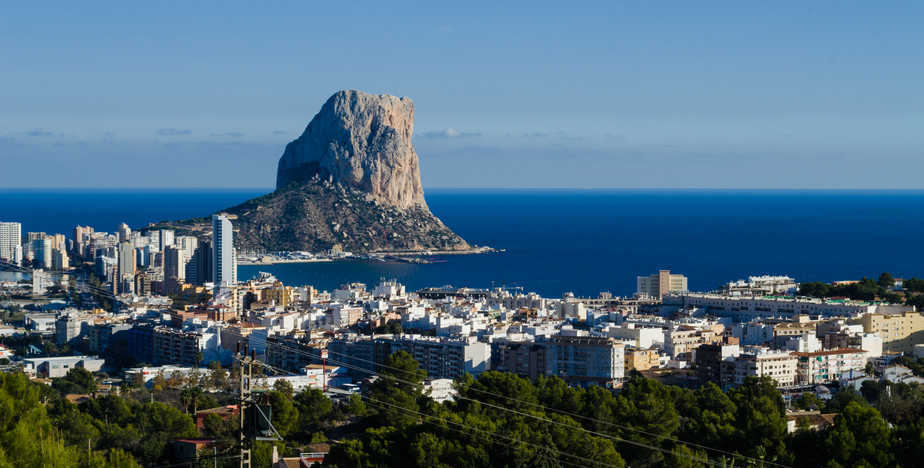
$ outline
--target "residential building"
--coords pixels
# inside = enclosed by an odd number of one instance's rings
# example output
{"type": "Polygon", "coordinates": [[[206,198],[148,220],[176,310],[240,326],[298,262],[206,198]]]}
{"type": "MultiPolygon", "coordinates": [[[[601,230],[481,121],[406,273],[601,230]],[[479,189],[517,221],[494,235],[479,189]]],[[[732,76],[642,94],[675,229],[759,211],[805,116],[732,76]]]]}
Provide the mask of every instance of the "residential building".
{"type": "Polygon", "coordinates": [[[570,383],[583,386],[594,384],[610,387],[615,386],[620,379],[624,378],[625,360],[625,345],[611,338],[603,337],[577,336],[558,336],[549,337],[547,353],[547,374],[557,376],[570,383]]]}
{"type": "MultiPolygon", "coordinates": [[[[773,335],[775,338],[780,337],[799,336],[806,335],[816,335],[817,331],[817,323],[812,321],[804,320],[800,320],[798,321],[778,323],[773,327],[773,335]]],[[[799,316],[805,318],[805,316],[799,316]]]]}
{"type": "Polygon", "coordinates": [[[175,231],[163,229],[159,231],[160,233],[158,241],[158,245],[160,252],[164,252],[167,246],[174,246],[175,236],[175,231]]]}
{"type": "Polygon", "coordinates": [[[672,293],[683,293],[687,291],[687,277],[680,274],[671,274],[670,270],[659,270],[658,274],[654,274],[647,276],[637,276],[637,296],[643,297],[661,298],[666,295],[672,293]]]}
{"type": "Polygon", "coordinates": [[[185,256],[186,252],[182,249],[172,245],[167,245],[164,250],[164,279],[175,279],[182,282],[186,276],[186,266],[187,260],[185,256]]]}
{"type": "Polygon", "coordinates": [[[35,269],[32,273],[32,292],[33,296],[44,295],[49,287],[51,287],[53,283],[52,281],[43,269],[35,269]]]}
{"type": "Polygon", "coordinates": [[[782,296],[739,297],[716,294],[702,294],[698,293],[678,294],[673,293],[663,297],[662,302],[665,308],[671,309],[692,308],[704,309],[706,313],[722,317],[729,317],[741,323],[756,319],[773,317],[796,318],[800,315],[806,315],[830,317],[839,316],[851,317],[869,313],[896,312],[906,310],[908,306],[859,301],[782,296]]]}
{"type": "Polygon", "coordinates": [[[55,248],[52,253],[52,268],[59,271],[66,270],[70,268],[69,262],[69,258],[66,250],[55,248]]]}
{"type": "Polygon", "coordinates": [[[226,287],[234,285],[237,281],[236,274],[236,258],[233,241],[233,227],[231,221],[226,215],[220,214],[212,215],[212,251],[213,262],[212,260],[213,272],[212,281],[216,290],[222,287],[226,287]]]}
{"type": "Polygon", "coordinates": [[[694,351],[694,359],[697,375],[703,382],[710,381],[720,386],[725,387],[729,386],[731,382],[723,382],[722,375],[722,370],[723,362],[733,360],[741,354],[741,347],[737,344],[729,344],[715,343],[701,345],[694,351]]]}
{"type": "Polygon", "coordinates": [[[41,233],[28,233],[31,234],[36,234],[34,239],[31,240],[31,246],[33,254],[33,267],[43,268],[47,270],[52,268],[53,264],[53,249],[54,239],[41,233]],[[36,235],[38,234],[43,234],[40,236],[36,235]]]}
{"type": "Polygon", "coordinates": [[[89,352],[104,355],[108,352],[115,335],[121,332],[126,331],[132,328],[131,324],[111,323],[106,324],[90,326],[87,330],[88,346],[89,352]]]}
{"type": "Polygon", "coordinates": [[[673,330],[665,331],[664,351],[672,358],[684,357],[682,355],[691,357],[691,353],[702,344],[712,344],[721,342],[724,331],[724,326],[720,324],[716,324],[709,327],[702,328],[687,326],[681,326],[673,330]]]}
{"type": "Polygon", "coordinates": [[[797,289],[797,284],[794,279],[788,276],[777,276],[763,275],[761,276],[750,276],[747,281],[741,280],[727,283],[722,289],[723,294],[733,296],[759,296],[791,293],[797,289]]]}
{"type": "Polygon", "coordinates": [[[199,243],[194,249],[194,253],[190,258],[185,267],[186,271],[185,276],[187,283],[198,285],[203,285],[213,280],[213,254],[212,243],[209,241],[204,241],[199,243]]]}
{"type": "Polygon", "coordinates": [[[849,348],[865,350],[868,359],[882,356],[883,346],[882,338],[876,333],[849,333],[843,330],[842,332],[826,334],[823,338],[823,347],[826,349],[834,349],[849,348]]]}
{"type": "Polygon", "coordinates": [[[915,344],[924,343],[924,315],[916,311],[906,311],[899,314],[886,314],[876,313],[864,315],[860,320],[865,333],[878,333],[882,340],[882,350],[889,352],[896,352],[913,353],[915,344]]]}
{"type": "Polygon", "coordinates": [[[154,327],[152,337],[152,361],[156,364],[174,364],[190,366],[196,366],[199,362],[201,334],[196,332],[188,332],[167,327],[154,327]]]}
{"type": "Polygon", "coordinates": [[[22,241],[21,223],[15,222],[0,222],[0,260],[13,263],[15,256],[16,247],[21,247],[22,241]]]}
{"type": "Polygon", "coordinates": [[[491,362],[490,369],[505,372],[510,372],[534,381],[539,376],[545,374],[547,366],[546,361],[546,344],[529,341],[509,341],[504,338],[491,343],[491,362]]]}
{"type": "Polygon", "coordinates": [[[119,225],[117,233],[119,242],[126,242],[132,240],[132,232],[130,228],[127,224],[123,222],[119,225]]]}
{"type": "Polygon", "coordinates": [[[133,278],[136,270],[136,258],[134,248],[130,242],[126,241],[119,244],[118,259],[118,265],[119,277],[120,279],[133,278]]]}
{"type": "Polygon", "coordinates": [[[620,326],[608,326],[605,331],[608,336],[627,343],[637,348],[646,349],[656,345],[663,345],[665,337],[664,330],[660,328],[636,326],[634,323],[626,323],[620,326]]]}
{"type": "Polygon", "coordinates": [[[56,341],[58,345],[68,345],[85,336],[90,325],[91,317],[85,315],[81,315],[73,313],[65,313],[57,317],[55,324],[56,341]]]}
{"type": "Polygon", "coordinates": [[[624,372],[628,373],[633,370],[641,372],[654,368],[658,368],[660,364],[660,354],[657,349],[642,349],[631,347],[625,348],[624,372]]]}
{"type": "Polygon", "coordinates": [[[797,379],[797,357],[787,351],[773,350],[763,347],[747,347],[742,350],[741,354],[730,360],[723,366],[726,371],[722,377],[722,382],[728,385],[739,386],[749,377],[771,377],[779,387],[795,386],[797,379]]]}
{"type": "Polygon", "coordinates": [[[411,335],[404,335],[389,341],[390,347],[388,354],[400,351],[404,351],[411,355],[418,363],[421,369],[426,370],[428,378],[445,378],[454,379],[468,373],[476,376],[489,369],[491,348],[489,344],[466,338],[441,338],[437,339],[428,337],[411,335]]]}
{"type": "MultiPolygon", "coordinates": [[[[338,339],[330,341],[328,348],[331,360],[337,360],[339,364],[371,370],[375,366],[384,364],[389,355],[399,351],[405,351],[417,361],[420,368],[426,371],[428,378],[456,378],[465,373],[476,375],[489,369],[491,358],[491,345],[478,341],[472,337],[460,338],[439,338],[416,335],[383,335],[375,338],[361,337],[353,339],[338,339]]],[[[353,373],[363,373],[352,368],[353,373]]]]}
{"type": "Polygon", "coordinates": [[[796,352],[791,354],[798,359],[797,378],[799,384],[806,385],[826,384],[841,379],[844,375],[852,370],[861,370],[865,368],[866,360],[866,351],[859,349],[848,349],[823,350],[811,353],[804,353],[796,352]]]}

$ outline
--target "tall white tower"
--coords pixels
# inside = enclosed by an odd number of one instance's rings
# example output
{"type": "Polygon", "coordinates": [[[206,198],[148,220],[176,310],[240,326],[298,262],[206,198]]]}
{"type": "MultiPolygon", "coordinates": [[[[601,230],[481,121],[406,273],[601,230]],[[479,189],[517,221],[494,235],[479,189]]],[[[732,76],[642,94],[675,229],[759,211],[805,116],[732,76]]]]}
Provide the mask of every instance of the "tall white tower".
{"type": "Polygon", "coordinates": [[[22,241],[21,230],[21,224],[17,222],[0,222],[0,259],[10,262],[14,262],[16,247],[21,245],[22,241]]]}
{"type": "Polygon", "coordinates": [[[212,224],[213,232],[212,236],[213,258],[213,279],[214,287],[217,291],[220,287],[233,285],[237,282],[236,273],[236,261],[233,240],[233,227],[231,221],[224,215],[220,214],[212,215],[212,224]]]}

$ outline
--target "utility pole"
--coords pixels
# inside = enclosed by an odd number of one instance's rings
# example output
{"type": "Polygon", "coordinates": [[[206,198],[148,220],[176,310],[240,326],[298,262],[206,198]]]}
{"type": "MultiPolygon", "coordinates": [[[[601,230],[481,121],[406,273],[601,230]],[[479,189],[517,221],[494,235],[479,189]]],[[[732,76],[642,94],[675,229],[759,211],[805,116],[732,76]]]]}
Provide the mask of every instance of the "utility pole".
{"type": "Polygon", "coordinates": [[[247,344],[244,345],[243,353],[240,353],[242,344],[238,343],[238,354],[241,367],[239,374],[240,387],[239,404],[239,418],[240,426],[239,433],[240,455],[240,468],[251,468],[251,451],[247,442],[247,438],[245,430],[245,414],[250,398],[252,370],[252,360],[247,354],[247,344]]]}
{"type": "Polygon", "coordinates": [[[321,350],[322,366],[322,387],[324,392],[327,392],[327,376],[326,363],[328,356],[328,351],[326,348],[321,350]]]}

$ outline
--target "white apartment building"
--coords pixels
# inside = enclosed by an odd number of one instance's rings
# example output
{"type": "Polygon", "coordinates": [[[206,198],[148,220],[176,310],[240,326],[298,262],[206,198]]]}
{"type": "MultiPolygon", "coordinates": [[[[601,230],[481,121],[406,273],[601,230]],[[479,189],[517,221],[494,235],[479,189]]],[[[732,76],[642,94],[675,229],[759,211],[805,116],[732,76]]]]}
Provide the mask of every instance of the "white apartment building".
{"type": "Polygon", "coordinates": [[[811,353],[792,353],[794,357],[798,358],[797,378],[798,383],[805,385],[824,384],[841,379],[844,374],[852,370],[861,370],[865,368],[866,360],[866,351],[859,349],[845,349],[824,350],[811,353]]]}
{"type": "Polygon", "coordinates": [[[828,300],[800,297],[776,297],[772,296],[752,297],[738,297],[715,294],[672,294],[663,297],[663,305],[668,307],[685,308],[695,307],[705,309],[707,313],[734,318],[736,321],[745,322],[758,318],[775,317],[795,318],[799,315],[844,316],[853,317],[876,312],[894,313],[906,310],[909,306],[842,300],[828,300]]]}
{"type": "Polygon", "coordinates": [[[606,335],[621,341],[626,341],[633,346],[640,349],[648,349],[655,345],[664,346],[665,334],[663,329],[647,327],[636,326],[632,323],[628,323],[621,326],[610,326],[605,329],[606,335]]]}
{"type": "Polygon", "coordinates": [[[547,374],[557,376],[570,383],[583,386],[594,384],[606,386],[612,386],[625,375],[625,345],[611,338],[583,336],[566,336],[560,335],[549,338],[546,354],[547,374]]]}
{"type": "Polygon", "coordinates": [[[748,277],[747,281],[741,280],[730,282],[723,288],[723,292],[733,296],[757,296],[787,293],[795,290],[798,286],[794,279],[788,276],[780,276],[763,275],[748,277]]]}
{"type": "Polygon", "coordinates": [[[748,377],[760,377],[767,376],[776,381],[778,387],[792,386],[796,383],[797,375],[798,359],[787,351],[770,350],[764,347],[746,347],[739,356],[727,362],[728,369],[733,372],[726,372],[722,379],[736,386],[743,384],[748,377]]]}
{"type": "Polygon", "coordinates": [[[236,257],[233,240],[233,227],[231,221],[227,216],[220,214],[212,215],[212,253],[213,257],[212,268],[212,280],[216,289],[232,286],[237,283],[236,261],[236,257]]]}
{"type": "Polygon", "coordinates": [[[16,247],[21,247],[22,240],[21,231],[21,224],[17,222],[0,222],[0,259],[9,262],[14,262],[15,258],[16,247]]]}

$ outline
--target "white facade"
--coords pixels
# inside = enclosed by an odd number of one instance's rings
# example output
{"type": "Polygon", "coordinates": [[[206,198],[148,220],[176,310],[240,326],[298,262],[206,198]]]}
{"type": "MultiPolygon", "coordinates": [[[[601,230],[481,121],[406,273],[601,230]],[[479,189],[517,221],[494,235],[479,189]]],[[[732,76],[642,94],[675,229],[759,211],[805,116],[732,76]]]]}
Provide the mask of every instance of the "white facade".
{"type": "Polygon", "coordinates": [[[866,362],[866,352],[859,349],[839,349],[822,351],[811,353],[792,353],[798,360],[798,381],[802,384],[809,385],[829,383],[840,379],[852,370],[864,370],[866,362]]]}
{"type": "Polygon", "coordinates": [[[664,346],[665,335],[664,330],[660,328],[637,327],[633,324],[629,323],[622,326],[613,326],[607,327],[606,332],[608,336],[624,341],[631,341],[632,345],[640,349],[648,349],[655,345],[660,346],[664,346]]]}
{"type": "Polygon", "coordinates": [[[893,306],[865,302],[826,300],[801,297],[797,298],[764,296],[760,297],[738,297],[715,294],[700,294],[671,294],[663,297],[663,305],[670,307],[693,307],[706,309],[706,312],[722,316],[732,317],[739,321],[746,321],[763,317],[786,317],[791,318],[800,315],[843,316],[855,316],[885,310],[893,310],[893,306]]]}
{"type": "Polygon", "coordinates": [[[49,378],[56,378],[65,376],[72,369],[78,367],[83,368],[90,372],[95,372],[99,371],[104,363],[104,360],[94,356],[63,356],[59,357],[48,357],[23,359],[24,371],[30,374],[37,375],[49,378]]]}
{"type": "Polygon", "coordinates": [[[212,216],[213,277],[212,280],[216,289],[232,286],[237,282],[236,273],[236,258],[233,241],[233,227],[231,221],[224,215],[217,214],[212,216]]]}
{"type": "Polygon", "coordinates": [[[32,291],[33,295],[43,295],[47,292],[47,288],[51,286],[51,282],[48,277],[42,269],[37,269],[32,271],[32,291]]]}
{"type": "Polygon", "coordinates": [[[3,260],[14,263],[16,258],[15,254],[17,245],[21,248],[22,239],[21,232],[21,224],[17,222],[0,222],[0,260],[3,260]]]}
{"type": "Polygon", "coordinates": [[[734,359],[734,374],[733,381],[736,386],[743,384],[748,377],[760,377],[767,376],[776,381],[778,387],[795,385],[797,377],[797,358],[786,351],[776,351],[761,347],[745,348],[741,355],[734,359]]]}
{"type": "Polygon", "coordinates": [[[806,334],[804,335],[798,335],[790,336],[784,344],[784,349],[797,352],[814,352],[822,350],[822,342],[814,335],[806,334]]]}
{"type": "Polygon", "coordinates": [[[860,341],[860,348],[866,352],[866,359],[881,357],[882,356],[883,348],[883,339],[876,333],[865,333],[859,335],[860,341]]]}
{"type": "Polygon", "coordinates": [[[126,241],[119,244],[119,257],[118,264],[119,274],[121,278],[132,277],[134,276],[136,268],[136,257],[134,248],[132,246],[131,242],[126,241]]]}

